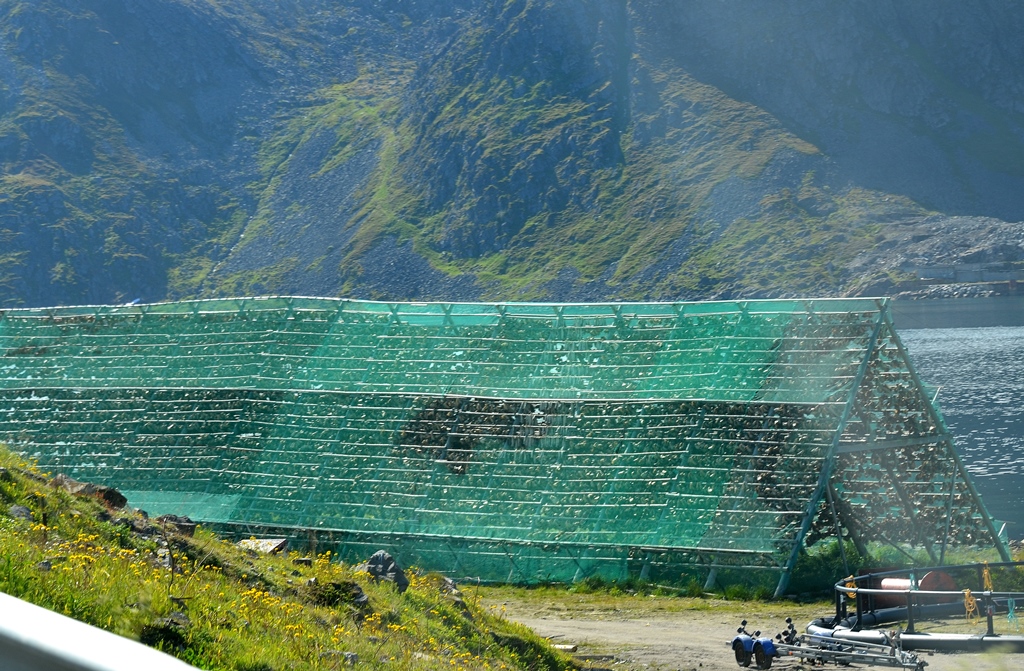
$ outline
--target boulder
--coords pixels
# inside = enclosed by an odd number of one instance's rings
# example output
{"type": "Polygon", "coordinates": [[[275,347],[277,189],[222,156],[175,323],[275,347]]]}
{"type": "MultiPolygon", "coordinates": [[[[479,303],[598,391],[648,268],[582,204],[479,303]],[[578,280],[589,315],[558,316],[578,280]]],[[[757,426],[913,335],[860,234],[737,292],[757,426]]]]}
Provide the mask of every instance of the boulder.
{"type": "Polygon", "coordinates": [[[382,580],[394,583],[401,594],[409,587],[409,580],[390,554],[383,550],[379,550],[366,562],[355,567],[354,571],[364,571],[368,573],[376,580],[382,580]]]}
{"type": "Polygon", "coordinates": [[[116,489],[108,486],[80,482],[62,473],[54,477],[51,481],[52,486],[61,488],[73,495],[97,497],[107,508],[119,510],[127,506],[127,498],[116,489]]]}
{"type": "Polygon", "coordinates": [[[184,536],[192,537],[198,524],[186,516],[180,516],[169,514],[160,516],[155,519],[157,523],[165,528],[184,536]]]}
{"type": "Polygon", "coordinates": [[[33,515],[30,509],[21,505],[13,504],[8,509],[9,516],[15,519],[21,519],[29,522],[33,521],[33,515]]]}

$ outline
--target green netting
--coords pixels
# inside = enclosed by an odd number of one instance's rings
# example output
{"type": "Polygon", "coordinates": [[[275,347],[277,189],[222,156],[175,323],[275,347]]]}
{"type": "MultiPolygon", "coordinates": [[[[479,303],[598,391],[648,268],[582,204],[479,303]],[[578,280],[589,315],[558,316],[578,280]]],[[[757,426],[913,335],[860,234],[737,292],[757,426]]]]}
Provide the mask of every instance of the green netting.
{"type": "Polygon", "coordinates": [[[936,543],[935,510],[943,509],[957,520],[947,535],[967,542],[986,533],[987,516],[963,475],[948,465],[953,446],[891,330],[884,301],[848,300],[589,305],[380,303],[324,299],[264,298],[185,302],[142,306],[7,310],[0,314],[0,439],[36,457],[44,468],[118,487],[149,513],[177,513],[221,525],[325,534],[352,556],[386,545],[409,563],[492,580],[568,580],[595,572],[618,577],[643,565],[692,564],[786,568],[805,537],[839,532],[868,538],[876,517],[889,534],[903,533],[897,516],[876,499],[894,492],[928,501],[928,511],[911,518],[920,543],[936,543]],[[824,493],[841,500],[834,516],[825,515],[824,493]],[[910,476],[878,479],[878,470],[910,476]]]}
{"type": "Polygon", "coordinates": [[[879,312],[876,304],[841,301],[796,303],[650,304],[588,306],[391,304],[303,299],[248,299],[117,308],[29,310],[7,311],[0,338],[11,339],[8,348],[26,355],[5,378],[8,386],[38,380],[35,386],[306,389],[484,396],[515,399],[710,399],[743,402],[769,397],[778,402],[822,402],[849,382],[850,371],[837,376],[836,367],[855,368],[879,312]]]}

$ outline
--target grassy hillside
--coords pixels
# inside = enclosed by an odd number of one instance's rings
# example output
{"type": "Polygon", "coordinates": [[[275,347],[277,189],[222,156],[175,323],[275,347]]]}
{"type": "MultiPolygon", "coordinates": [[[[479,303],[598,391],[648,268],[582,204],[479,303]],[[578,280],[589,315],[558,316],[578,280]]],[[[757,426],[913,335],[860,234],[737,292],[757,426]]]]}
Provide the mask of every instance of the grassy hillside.
{"type": "Polygon", "coordinates": [[[851,288],[851,276],[842,269],[856,255],[872,245],[878,226],[927,213],[908,199],[851,187],[834,181],[830,164],[815,146],[793,135],[768,114],[699,81],[621,31],[630,22],[619,5],[602,2],[593,12],[571,3],[519,2],[496,8],[454,34],[446,49],[421,61],[393,58],[387,71],[367,67],[357,79],[321,90],[300,116],[289,118],[260,154],[269,183],[258,211],[227,259],[199,284],[207,295],[264,293],[299,286],[335,267],[337,275],[328,292],[369,297],[530,299],[677,298],[838,294],[851,288]],[[356,177],[334,221],[320,211],[322,196],[343,174],[356,177]]]}
{"type": "Polygon", "coordinates": [[[481,606],[472,593],[453,592],[441,576],[411,572],[409,589],[400,594],[391,582],[374,582],[369,574],[331,561],[329,554],[258,555],[241,549],[200,528],[193,537],[177,533],[174,526],[147,519],[127,509],[111,510],[94,497],[69,495],[27,463],[0,446],[0,591],[160,649],[206,670],[336,669],[351,665],[354,652],[359,667],[458,671],[467,669],[561,671],[570,668],[570,661],[526,629],[481,606]]]}
{"type": "Polygon", "coordinates": [[[975,215],[1024,220],[1020,92],[1024,90],[1024,53],[1012,47],[1020,19],[1011,2],[986,0],[977,12],[952,1],[877,10],[869,2],[810,10],[794,0],[765,9],[757,1],[701,7],[665,1],[578,0],[294,1],[284,4],[250,0],[102,0],[0,0],[0,305],[34,305],[268,293],[414,299],[660,299],[884,293],[910,274],[901,266],[983,255],[1010,263],[1024,260],[1017,227],[1005,227],[966,251],[951,242],[933,253],[905,253],[906,239],[952,240],[975,215]]]}

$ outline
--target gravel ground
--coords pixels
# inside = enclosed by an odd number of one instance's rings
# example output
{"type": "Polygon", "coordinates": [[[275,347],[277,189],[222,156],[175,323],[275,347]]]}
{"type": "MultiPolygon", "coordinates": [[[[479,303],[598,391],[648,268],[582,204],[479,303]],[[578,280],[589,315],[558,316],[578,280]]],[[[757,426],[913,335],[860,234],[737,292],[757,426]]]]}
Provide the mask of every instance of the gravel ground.
{"type": "MultiPolygon", "coordinates": [[[[555,643],[579,646],[576,655],[586,668],[630,671],[648,669],[659,671],[733,671],[739,668],[728,645],[741,619],[773,635],[784,627],[787,613],[800,625],[824,614],[821,605],[773,604],[750,604],[745,607],[734,602],[707,601],[705,607],[686,610],[673,610],[655,606],[649,609],[637,606],[637,597],[610,598],[601,600],[576,599],[567,594],[564,601],[544,603],[535,598],[520,600],[501,594],[498,599],[484,597],[483,603],[495,609],[503,609],[506,617],[524,624],[555,643]]],[[[1007,671],[1024,668],[1024,655],[933,654],[921,653],[929,671],[1007,671]]],[[[804,669],[796,659],[780,659],[772,667],[782,669],[804,669]]]]}

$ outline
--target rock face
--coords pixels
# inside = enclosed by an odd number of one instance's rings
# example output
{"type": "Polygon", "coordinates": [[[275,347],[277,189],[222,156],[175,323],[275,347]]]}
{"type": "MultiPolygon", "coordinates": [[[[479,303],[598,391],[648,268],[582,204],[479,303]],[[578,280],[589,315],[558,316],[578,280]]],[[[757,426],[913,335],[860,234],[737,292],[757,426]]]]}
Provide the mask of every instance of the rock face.
{"type": "Polygon", "coordinates": [[[0,0],[0,305],[84,303],[266,293],[417,299],[557,299],[696,298],[860,293],[896,286],[911,256],[932,264],[979,255],[1018,258],[1024,206],[1024,17],[1010,1],[811,5],[797,0],[682,3],[671,0],[436,0],[431,2],[202,0],[0,0]],[[988,222],[982,248],[977,248],[974,222],[988,222]]]}
{"type": "Polygon", "coordinates": [[[658,45],[680,45],[665,49],[671,58],[696,78],[769,112],[795,133],[812,142],[833,159],[841,175],[863,186],[905,195],[932,209],[958,214],[981,214],[1017,221],[1024,219],[1024,201],[1009,184],[1021,178],[1024,165],[1024,116],[1024,47],[1016,37],[1024,28],[1024,15],[1009,1],[983,2],[975,13],[944,1],[927,4],[856,2],[810,5],[793,0],[769,4],[746,0],[735,3],[701,3],[672,12],[673,0],[647,3],[650,13],[660,16],[658,45]]]}
{"type": "MultiPolygon", "coordinates": [[[[954,217],[942,215],[934,215],[915,219],[909,219],[890,226],[880,233],[874,247],[853,258],[849,265],[851,270],[862,277],[878,277],[884,273],[891,277],[916,269],[935,266],[958,267],[974,266],[1021,272],[1024,268],[1024,225],[985,217],[954,217]]],[[[993,287],[985,284],[958,286],[953,283],[903,290],[907,297],[922,298],[972,297],[993,295],[993,287]]],[[[896,285],[883,283],[874,293],[891,293],[900,289],[896,285]]],[[[866,292],[869,287],[860,287],[866,292]]]]}

